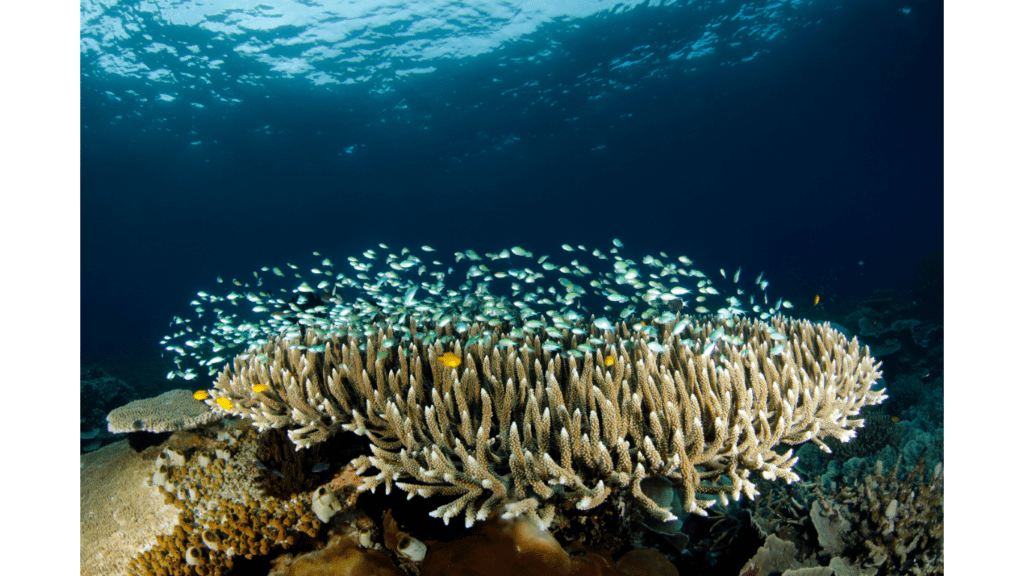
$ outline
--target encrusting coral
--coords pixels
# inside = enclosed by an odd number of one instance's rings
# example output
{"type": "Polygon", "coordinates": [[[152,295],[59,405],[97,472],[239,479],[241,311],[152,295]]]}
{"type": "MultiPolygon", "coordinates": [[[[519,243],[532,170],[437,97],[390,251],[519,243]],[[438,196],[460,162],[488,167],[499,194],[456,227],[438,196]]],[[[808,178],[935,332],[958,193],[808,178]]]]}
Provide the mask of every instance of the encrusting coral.
{"type": "Polygon", "coordinates": [[[161,433],[195,428],[220,419],[222,415],[209,409],[204,403],[196,400],[190,390],[175,389],[151,398],[136,400],[113,410],[107,415],[108,431],[112,433],[123,433],[143,431],[161,433]]]}
{"type": "Polygon", "coordinates": [[[554,511],[549,501],[557,495],[583,510],[599,505],[614,489],[628,491],[632,499],[657,519],[672,520],[676,516],[644,495],[639,483],[648,476],[661,475],[682,488],[685,512],[703,514],[712,504],[758,493],[749,475],[754,471],[769,479],[798,480],[791,449],[780,455],[774,447],[812,441],[828,453],[823,437],[851,440],[863,420],[854,419],[863,407],[884,401],[884,391],[873,391],[880,367],[853,341],[826,326],[777,317],[769,323],[742,318],[696,323],[682,315],[659,331],[661,345],[646,331],[632,331],[625,323],[602,327],[581,320],[558,330],[558,337],[575,348],[578,341],[603,342],[586,353],[565,356],[553,353],[535,336],[513,341],[511,335],[473,323],[460,335],[450,325],[429,327],[451,343],[416,344],[416,336],[425,330],[412,320],[408,326],[412,344],[395,347],[392,327],[378,329],[364,344],[307,328],[300,342],[275,337],[258,349],[240,356],[220,375],[207,403],[216,410],[248,418],[260,429],[285,428],[298,447],[311,446],[344,429],[370,438],[373,455],[356,460],[361,473],[372,466],[380,472],[363,478],[362,490],[396,486],[412,495],[456,497],[431,513],[445,520],[464,513],[467,527],[497,511],[509,519],[525,513],[548,524],[554,511]],[[444,361],[449,353],[459,362],[444,361]]]}

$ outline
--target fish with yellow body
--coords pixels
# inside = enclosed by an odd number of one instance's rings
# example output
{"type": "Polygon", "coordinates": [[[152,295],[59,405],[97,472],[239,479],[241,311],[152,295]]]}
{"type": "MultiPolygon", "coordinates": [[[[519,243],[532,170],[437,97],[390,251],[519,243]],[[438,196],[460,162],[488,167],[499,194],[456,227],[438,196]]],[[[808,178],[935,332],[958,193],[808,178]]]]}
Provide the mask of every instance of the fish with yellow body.
{"type": "Polygon", "coordinates": [[[461,364],[461,360],[453,353],[449,351],[441,355],[439,359],[445,366],[450,367],[456,367],[461,364]]]}

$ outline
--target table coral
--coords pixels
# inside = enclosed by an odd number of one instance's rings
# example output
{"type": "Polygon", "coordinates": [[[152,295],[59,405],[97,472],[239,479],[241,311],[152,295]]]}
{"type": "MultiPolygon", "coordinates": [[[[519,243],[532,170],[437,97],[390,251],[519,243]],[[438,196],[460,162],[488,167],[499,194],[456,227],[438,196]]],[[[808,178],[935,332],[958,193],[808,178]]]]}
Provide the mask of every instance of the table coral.
{"type": "Polygon", "coordinates": [[[170,432],[195,428],[222,418],[222,415],[212,411],[203,403],[193,398],[191,390],[175,389],[151,398],[136,400],[113,410],[107,415],[108,431],[112,433],[122,433],[143,431],[152,432],[170,432]]]}

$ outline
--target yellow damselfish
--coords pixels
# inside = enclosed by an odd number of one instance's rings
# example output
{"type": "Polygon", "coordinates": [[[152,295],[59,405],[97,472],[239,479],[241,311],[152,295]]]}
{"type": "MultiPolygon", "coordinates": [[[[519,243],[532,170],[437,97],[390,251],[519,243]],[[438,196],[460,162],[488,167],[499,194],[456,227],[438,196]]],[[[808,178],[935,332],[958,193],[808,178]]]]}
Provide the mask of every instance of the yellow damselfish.
{"type": "Polygon", "coordinates": [[[456,367],[460,365],[462,361],[454,353],[450,352],[445,352],[439,359],[445,366],[450,367],[456,367]]]}

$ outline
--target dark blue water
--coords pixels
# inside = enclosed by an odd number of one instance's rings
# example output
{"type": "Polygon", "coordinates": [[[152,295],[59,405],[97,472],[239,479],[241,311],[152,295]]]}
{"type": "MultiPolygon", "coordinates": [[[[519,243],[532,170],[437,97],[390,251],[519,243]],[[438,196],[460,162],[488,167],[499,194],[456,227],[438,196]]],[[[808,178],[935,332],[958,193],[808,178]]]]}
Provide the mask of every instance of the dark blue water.
{"type": "Polygon", "coordinates": [[[211,3],[82,3],[82,362],[161,362],[159,340],[173,315],[186,315],[197,290],[217,290],[216,277],[244,278],[257,268],[304,260],[316,249],[338,262],[383,242],[394,248],[430,244],[447,260],[455,250],[495,251],[518,244],[541,255],[566,242],[608,249],[616,236],[636,255],[659,251],[690,256],[702,270],[765,271],[777,293],[794,301],[796,315],[823,314],[887,289],[909,300],[942,247],[942,12],[938,2],[872,0],[855,2],[566,3],[548,2],[513,12],[499,4],[397,3],[373,9],[350,3],[327,9],[301,1],[236,11],[211,3]]]}

